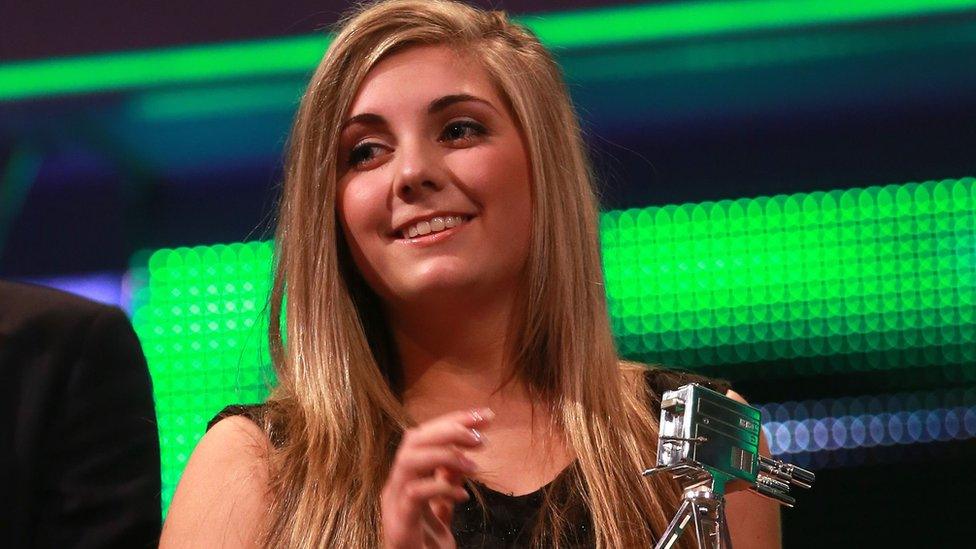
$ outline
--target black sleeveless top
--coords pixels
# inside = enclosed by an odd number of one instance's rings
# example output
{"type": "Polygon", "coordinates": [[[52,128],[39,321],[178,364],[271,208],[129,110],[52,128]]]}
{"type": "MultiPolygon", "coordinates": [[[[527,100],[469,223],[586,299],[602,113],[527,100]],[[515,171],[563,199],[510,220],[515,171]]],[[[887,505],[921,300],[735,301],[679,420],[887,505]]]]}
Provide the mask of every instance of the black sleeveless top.
{"type": "MultiPolygon", "coordinates": [[[[531,493],[516,496],[495,491],[476,481],[470,481],[466,488],[471,499],[455,506],[452,529],[459,548],[501,548],[526,547],[530,545],[537,516],[548,493],[555,486],[565,487],[569,482],[569,476],[578,474],[575,461],[559,474],[553,481],[531,493]],[[484,503],[484,508],[475,496],[475,489],[484,503]]],[[[663,393],[689,383],[698,383],[723,394],[731,388],[728,382],[704,377],[674,369],[649,368],[645,374],[652,408],[649,412],[657,417],[660,413],[660,400],[663,393]]],[[[575,526],[563,534],[563,547],[594,547],[589,513],[584,509],[580,509],[574,521],[575,526]]],[[[221,419],[235,415],[242,415],[260,424],[264,405],[249,405],[234,405],[226,407],[208,423],[208,429],[221,419]]]]}

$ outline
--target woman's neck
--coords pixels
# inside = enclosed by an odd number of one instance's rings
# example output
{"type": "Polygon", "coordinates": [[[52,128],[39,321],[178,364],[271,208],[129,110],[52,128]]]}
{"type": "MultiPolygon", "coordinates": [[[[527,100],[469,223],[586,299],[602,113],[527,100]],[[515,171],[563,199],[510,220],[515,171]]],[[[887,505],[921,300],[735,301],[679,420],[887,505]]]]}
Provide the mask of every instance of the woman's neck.
{"type": "Polygon", "coordinates": [[[512,326],[514,300],[489,304],[468,302],[464,307],[420,310],[411,309],[411,314],[388,314],[403,373],[403,404],[412,420],[420,424],[448,412],[487,406],[497,413],[484,435],[491,442],[468,456],[478,464],[477,480],[495,490],[513,494],[529,493],[550,482],[571,463],[573,457],[548,408],[530,396],[523,381],[516,376],[507,352],[507,337],[512,326]]]}
{"type": "Polygon", "coordinates": [[[513,303],[511,298],[484,303],[459,305],[454,301],[449,306],[442,302],[437,306],[417,306],[388,312],[394,340],[398,350],[402,372],[404,404],[417,422],[447,411],[495,404],[512,399],[526,400],[521,382],[515,378],[506,350],[506,340],[511,324],[513,303]]]}

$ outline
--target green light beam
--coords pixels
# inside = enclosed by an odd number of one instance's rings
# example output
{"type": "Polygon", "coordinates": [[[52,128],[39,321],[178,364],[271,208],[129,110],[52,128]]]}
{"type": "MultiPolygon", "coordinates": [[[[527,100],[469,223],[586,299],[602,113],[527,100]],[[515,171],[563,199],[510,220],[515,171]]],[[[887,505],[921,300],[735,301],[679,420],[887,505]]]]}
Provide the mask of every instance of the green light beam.
{"type": "MultiPolygon", "coordinates": [[[[526,16],[517,19],[532,29],[546,45],[557,50],[615,46],[815,26],[870,22],[965,12],[976,8],[976,0],[796,0],[789,2],[777,0],[702,1],[606,8],[526,16]]],[[[0,102],[58,95],[109,92],[166,85],[203,83],[307,73],[315,66],[332,39],[327,34],[265,40],[16,62],[0,65],[0,102]]]]}
{"type": "MultiPolygon", "coordinates": [[[[844,356],[854,357],[850,371],[920,367],[932,370],[946,364],[963,364],[968,381],[976,377],[976,253],[976,178],[610,211],[600,215],[606,290],[611,321],[620,351],[625,356],[677,366],[713,365],[788,360],[791,375],[801,373],[792,360],[821,357],[811,368],[818,369],[844,356]]],[[[227,404],[261,401],[267,394],[269,358],[265,341],[273,249],[269,241],[157,250],[133,260],[133,323],[143,345],[153,380],[161,440],[164,502],[167,506],[185,463],[210,418],[227,404]]]]}

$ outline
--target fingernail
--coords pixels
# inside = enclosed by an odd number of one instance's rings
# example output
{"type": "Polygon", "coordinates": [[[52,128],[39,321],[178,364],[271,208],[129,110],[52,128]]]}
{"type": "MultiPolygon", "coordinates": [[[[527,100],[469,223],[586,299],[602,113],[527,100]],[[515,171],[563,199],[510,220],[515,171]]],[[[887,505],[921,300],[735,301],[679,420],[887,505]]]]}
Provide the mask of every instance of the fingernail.
{"type": "Polygon", "coordinates": [[[478,429],[471,428],[470,431],[474,442],[478,443],[482,443],[486,441],[486,439],[482,433],[478,429]]]}
{"type": "Polygon", "coordinates": [[[489,408],[481,408],[479,409],[471,410],[470,414],[474,420],[480,422],[489,420],[495,417],[495,413],[489,408]]]}

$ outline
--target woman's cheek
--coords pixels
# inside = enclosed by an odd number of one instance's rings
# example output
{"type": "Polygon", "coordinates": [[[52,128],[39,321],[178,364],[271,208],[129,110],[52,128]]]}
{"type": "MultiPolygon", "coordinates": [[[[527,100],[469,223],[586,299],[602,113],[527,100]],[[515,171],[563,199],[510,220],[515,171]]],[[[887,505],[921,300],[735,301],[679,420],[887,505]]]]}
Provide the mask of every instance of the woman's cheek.
{"type": "Polygon", "coordinates": [[[365,180],[356,180],[348,183],[341,191],[339,203],[340,211],[347,229],[358,241],[369,232],[377,233],[382,222],[388,219],[383,195],[376,186],[365,180]]]}

